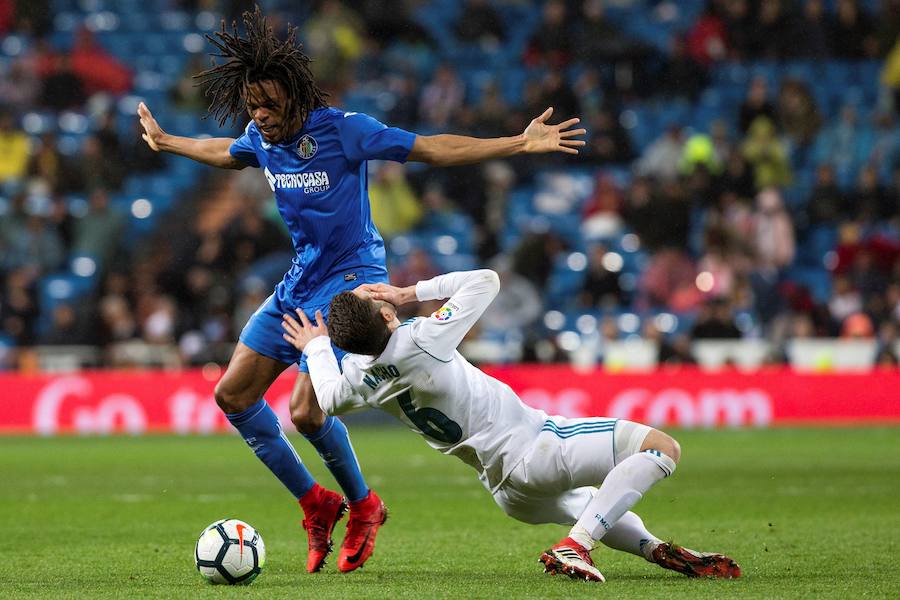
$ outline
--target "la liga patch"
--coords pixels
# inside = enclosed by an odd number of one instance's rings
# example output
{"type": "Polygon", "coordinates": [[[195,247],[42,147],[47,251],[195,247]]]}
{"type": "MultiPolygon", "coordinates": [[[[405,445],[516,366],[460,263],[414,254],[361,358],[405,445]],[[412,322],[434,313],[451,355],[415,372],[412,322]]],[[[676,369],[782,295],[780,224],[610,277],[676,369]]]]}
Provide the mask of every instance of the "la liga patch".
{"type": "Polygon", "coordinates": [[[439,321],[446,321],[450,319],[453,315],[453,310],[449,307],[446,304],[431,315],[439,321]]]}

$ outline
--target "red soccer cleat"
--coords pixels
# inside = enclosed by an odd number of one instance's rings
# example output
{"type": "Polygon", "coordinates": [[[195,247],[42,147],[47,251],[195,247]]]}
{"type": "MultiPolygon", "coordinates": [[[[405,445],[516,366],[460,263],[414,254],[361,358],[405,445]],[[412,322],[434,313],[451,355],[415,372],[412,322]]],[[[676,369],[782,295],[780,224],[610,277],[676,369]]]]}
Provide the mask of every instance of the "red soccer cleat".
{"type": "Polygon", "coordinates": [[[739,565],[732,559],[722,554],[697,552],[670,542],[663,542],[652,551],[652,561],[664,568],[676,571],[691,577],[740,578],[741,572],[739,565]]]}
{"type": "Polygon", "coordinates": [[[362,566],[372,555],[379,527],[384,524],[388,516],[387,510],[383,502],[371,489],[368,495],[360,501],[350,503],[350,513],[345,538],[341,547],[338,559],[338,570],[344,573],[352,571],[362,566]]]}
{"type": "Polygon", "coordinates": [[[345,513],[348,508],[344,498],[339,494],[315,484],[300,501],[305,514],[302,524],[308,535],[308,547],[307,572],[312,573],[320,571],[324,565],[326,557],[331,551],[333,546],[332,533],[335,526],[345,513]]]}
{"type": "Polygon", "coordinates": [[[565,574],[574,579],[581,579],[589,581],[604,582],[605,578],[599,570],[594,566],[588,550],[570,537],[567,537],[543,553],[538,561],[544,564],[544,572],[548,572],[552,575],[559,573],[565,574]]]}

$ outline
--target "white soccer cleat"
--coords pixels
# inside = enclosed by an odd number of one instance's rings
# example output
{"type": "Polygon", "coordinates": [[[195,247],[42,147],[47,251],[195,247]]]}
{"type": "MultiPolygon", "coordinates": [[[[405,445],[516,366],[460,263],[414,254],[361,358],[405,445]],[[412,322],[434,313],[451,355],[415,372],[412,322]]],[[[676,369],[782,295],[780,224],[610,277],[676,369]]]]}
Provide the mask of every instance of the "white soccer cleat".
{"type": "Polygon", "coordinates": [[[588,581],[605,582],[605,578],[599,570],[595,567],[588,551],[572,538],[567,537],[543,553],[539,560],[544,566],[544,572],[553,575],[560,573],[567,575],[574,579],[582,579],[588,581]]]}

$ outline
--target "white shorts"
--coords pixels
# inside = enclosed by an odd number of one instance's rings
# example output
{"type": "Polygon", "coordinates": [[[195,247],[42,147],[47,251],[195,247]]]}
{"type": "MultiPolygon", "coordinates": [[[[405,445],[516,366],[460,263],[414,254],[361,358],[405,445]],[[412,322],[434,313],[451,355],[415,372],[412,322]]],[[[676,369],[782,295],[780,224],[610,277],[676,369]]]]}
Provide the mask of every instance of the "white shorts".
{"type": "Polygon", "coordinates": [[[652,429],[648,426],[620,419],[598,418],[583,418],[575,419],[553,416],[548,419],[528,452],[493,495],[495,502],[511,517],[530,524],[550,523],[574,524],[606,476],[619,462],[638,452],[646,436],[652,429]]]}

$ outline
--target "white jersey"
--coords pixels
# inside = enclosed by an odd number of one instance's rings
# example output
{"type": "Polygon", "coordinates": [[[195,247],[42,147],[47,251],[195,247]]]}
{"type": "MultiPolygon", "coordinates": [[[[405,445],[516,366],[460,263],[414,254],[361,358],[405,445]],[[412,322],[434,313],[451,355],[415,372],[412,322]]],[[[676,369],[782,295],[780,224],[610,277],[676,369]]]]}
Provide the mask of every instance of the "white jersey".
{"type": "Polygon", "coordinates": [[[497,294],[500,284],[495,272],[488,270],[446,274],[417,284],[416,294],[419,301],[450,298],[443,307],[429,317],[410,319],[396,329],[382,354],[377,357],[347,355],[339,367],[328,338],[323,336],[311,340],[305,348],[311,377],[320,406],[327,414],[342,414],[368,408],[380,408],[392,414],[424,438],[429,445],[443,453],[456,456],[479,471],[482,481],[491,490],[497,489],[526,454],[547,420],[545,412],[525,406],[509,386],[487,375],[469,363],[456,348],[497,294]]]}

